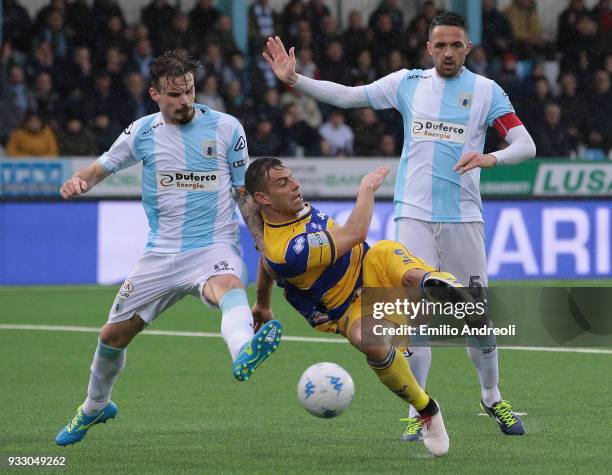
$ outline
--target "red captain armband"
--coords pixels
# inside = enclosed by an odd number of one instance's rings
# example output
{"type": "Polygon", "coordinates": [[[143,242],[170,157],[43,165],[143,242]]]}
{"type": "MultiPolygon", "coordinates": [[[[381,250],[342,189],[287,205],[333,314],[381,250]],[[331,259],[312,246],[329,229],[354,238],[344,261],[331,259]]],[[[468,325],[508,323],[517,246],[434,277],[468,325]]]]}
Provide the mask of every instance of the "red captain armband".
{"type": "Polygon", "coordinates": [[[522,122],[515,113],[508,113],[494,120],[493,125],[497,131],[499,135],[503,138],[506,136],[510,129],[523,124],[522,122]]]}

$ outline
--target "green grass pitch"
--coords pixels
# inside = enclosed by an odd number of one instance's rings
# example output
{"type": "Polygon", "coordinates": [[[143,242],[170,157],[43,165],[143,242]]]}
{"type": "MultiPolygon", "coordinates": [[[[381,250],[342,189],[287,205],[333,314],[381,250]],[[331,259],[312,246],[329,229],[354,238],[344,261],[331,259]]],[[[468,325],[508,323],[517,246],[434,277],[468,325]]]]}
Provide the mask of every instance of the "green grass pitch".
{"type": "MultiPolygon", "coordinates": [[[[434,348],[428,389],[441,403],[451,441],[450,455],[436,460],[420,444],[399,442],[406,405],[382,386],[359,353],[346,344],[284,341],[275,355],[246,383],[239,383],[231,377],[229,354],[221,338],[139,335],[129,348],[126,368],[116,385],[112,396],[120,410],[117,419],[95,427],[80,444],[65,448],[56,447],[53,439],[84,398],[96,333],[30,331],[0,329],[0,472],[18,473],[6,466],[10,455],[66,456],[68,473],[275,473],[612,473],[609,436],[612,355],[501,350],[501,392],[524,416],[527,433],[525,437],[505,437],[491,418],[480,416],[478,378],[463,348],[434,348]],[[306,413],[296,401],[296,384],[305,367],[320,361],[334,361],[351,372],[357,389],[354,402],[344,415],[328,421],[315,418],[306,413]]],[[[0,287],[0,324],[28,324],[97,327],[102,325],[117,288],[114,287],[0,287]]],[[[207,309],[190,296],[162,315],[150,329],[204,332],[219,332],[220,313],[207,309]]],[[[313,331],[275,292],[274,303],[276,316],[285,324],[285,335],[326,336],[313,331]]]]}

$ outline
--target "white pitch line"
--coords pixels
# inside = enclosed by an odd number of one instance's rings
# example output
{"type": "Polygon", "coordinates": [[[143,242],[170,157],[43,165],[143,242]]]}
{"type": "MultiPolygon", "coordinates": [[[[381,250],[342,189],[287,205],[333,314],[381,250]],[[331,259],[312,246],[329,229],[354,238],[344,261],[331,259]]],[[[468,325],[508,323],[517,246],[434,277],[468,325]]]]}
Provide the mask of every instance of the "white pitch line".
{"type": "MultiPolygon", "coordinates": [[[[96,327],[52,325],[16,324],[0,324],[0,330],[56,331],[94,333],[99,333],[100,329],[96,327]]],[[[498,347],[501,349],[508,350],[570,353],[603,354],[612,354],[612,349],[590,348],[567,348],[518,346],[514,347],[498,347]]],[[[197,337],[214,338],[221,338],[221,333],[203,332],[177,331],[156,330],[144,330],[142,333],[146,335],[169,336],[197,337]]],[[[348,342],[344,339],[336,338],[311,337],[289,336],[285,335],[282,340],[291,341],[317,343],[323,343],[344,344],[348,342]]]]}

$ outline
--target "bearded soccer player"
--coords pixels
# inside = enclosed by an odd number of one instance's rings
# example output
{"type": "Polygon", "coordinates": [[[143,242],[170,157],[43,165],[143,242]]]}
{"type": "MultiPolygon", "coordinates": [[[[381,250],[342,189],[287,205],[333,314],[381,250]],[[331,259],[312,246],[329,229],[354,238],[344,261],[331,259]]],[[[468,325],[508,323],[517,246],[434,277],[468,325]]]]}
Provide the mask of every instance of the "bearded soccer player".
{"type": "MultiPolygon", "coordinates": [[[[348,87],[332,82],[314,80],[296,73],[294,47],[287,52],[279,37],[269,38],[263,56],[281,81],[318,100],[341,108],[370,107],[377,109],[395,108],[402,114],[404,126],[404,144],[398,170],[394,199],[397,240],[437,268],[443,268],[455,275],[462,285],[488,287],[482,208],[479,186],[480,169],[515,164],[535,156],[535,144],[515,112],[506,93],[493,81],[469,71],[463,64],[471,46],[463,18],[453,13],[442,13],[432,20],[429,31],[428,51],[434,61],[434,68],[396,71],[366,86],[348,87]],[[505,149],[483,155],[486,127],[494,127],[509,145],[505,149]]],[[[525,431],[521,420],[508,402],[502,399],[499,389],[498,353],[494,337],[469,337],[467,344],[468,353],[478,373],[481,389],[480,404],[484,411],[495,419],[503,433],[509,435],[523,435],[525,431]]],[[[412,346],[406,353],[417,381],[424,387],[431,362],[431,349],[428,345],[412,346]]],[[[421,426],[412,407],[402,440],[416,441],[421,439],[421,426]]]]}
{"type": "Polygon", "coordinates": [[[232,374],[240,381],[246,380],[259,364],[277,348],[282,330],[278,321],[270,321],[254,335],[253,318],[244,288],[246,269],[239,251],[239,223],[234,209],[237,203],[261,250],[263,225],[259,212],[244,187],[244,174],[249,161],[244,130],[236,118],[195,103],[194,72],[196,65],[186,52],[176,50],[167,52],[152,62],[150,96],[159,106],[160,112],[142,118],[129,125],[108,151],[86,168],[78,171],[60,189],[63,198],[70,199],[85,193],[112,173],[140,162],[143,167],[142,201],[149,223],[149,237],[146,249],[119,291],[110,309],[107,323],[102,327],[93,360],[86,398],[74,417],[57,435],[56,443],[63,446],[79,442],[93,425],[104,422],[116,416],[118,407],[110,399],[112,388],[126,361],[127,346],[136,335],[166,309],[187,295],[197,296],[206,305],[221,308],[221,332],[232,358],[232,374]]]}
{"type": "Polygon", "coordinates": [[[245,186],[261,209],[264,219],[264,252],[260,264],[257,283],[257,301],[252,311],[256,321],[269,321],[273,318],[271,308],[271,290],[273,279],[285,290],[285,298],[316,330],[341,334],[358,350],[366,355],[368,363],[382,383],[395,394],[416,408],[425,446],[433,454],[439,456],[448,453],[449,441],[438,405],[417,383],[403,354],[385,340],[374,344],[361,336],[368,333],[362,322],[361,287],[398,288],[417,288],[425,296],[430,287],[457,287],[453,275],[436,271],[420,259],[412,255],[399,242],[381,241],[370,248],[365,241],[372,217],[374,194],[389,171],[383,167],[365,176],[361,183],[354,208],[344,227],[337,226],[329,216],[305,203],[300,192],[299,184],[288,169],[276,158],[259,158],[251,163],[246,173],[245,186]]]}

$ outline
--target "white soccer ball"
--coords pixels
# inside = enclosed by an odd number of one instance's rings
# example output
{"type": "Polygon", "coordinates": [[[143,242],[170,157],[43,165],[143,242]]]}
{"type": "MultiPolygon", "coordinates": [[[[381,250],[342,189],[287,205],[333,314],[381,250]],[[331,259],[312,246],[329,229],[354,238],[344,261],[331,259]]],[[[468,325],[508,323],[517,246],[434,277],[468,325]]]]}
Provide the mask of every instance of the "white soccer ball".
{"type": "Polygon", "coordinates": [[[303,407],[312,415],[323,418],[331,418],[340,414],[348,408],[354,396],[354,383],[349,373],[336,363],[322,362],[311,366],[303,373],[298,384],[298,398],[303,407]]]}

